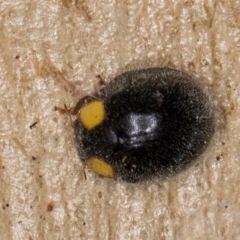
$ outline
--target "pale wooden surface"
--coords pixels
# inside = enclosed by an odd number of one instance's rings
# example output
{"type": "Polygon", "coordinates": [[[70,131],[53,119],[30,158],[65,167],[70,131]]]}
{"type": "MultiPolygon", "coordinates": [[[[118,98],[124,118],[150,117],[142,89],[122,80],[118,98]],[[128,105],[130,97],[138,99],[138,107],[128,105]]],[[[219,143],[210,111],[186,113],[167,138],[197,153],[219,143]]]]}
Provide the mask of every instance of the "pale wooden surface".
{"type": "Polygon", "coordinates": [[[75,6],[71,0],[38,1],[34,0],[0,0],[0,95],[0,179],[1,183],[0,194],[1,207],[0,214],[0,240],[32,239],[37,240],[61,239],[106,240],[146,239],[155,240],[240,239],[240,189],[239,185],[240,171],[239,164],[240,160],[240,98],[240,5],[239,1],[176,1],[163,0],[159,1],[126,1],[88,0],[75,6]],[[77,155],[73,140],[73,132],[68,115],[54,111],[54,107],[74,106],[80,97],[93,92],[98,74],[108,81],[118,73],[138,66],[142,67],[155,66],[169,66],[187,72],[203,83],[212,94],[216,109],[216,132],[208,149],[192,168],[162,183],[157,181],[133,185],[102,178],[86,170],[87,179],[84,180],[83,167],[77,155]],[[37,125],[30,129],[28,127],[37,120],[37,125]]]}

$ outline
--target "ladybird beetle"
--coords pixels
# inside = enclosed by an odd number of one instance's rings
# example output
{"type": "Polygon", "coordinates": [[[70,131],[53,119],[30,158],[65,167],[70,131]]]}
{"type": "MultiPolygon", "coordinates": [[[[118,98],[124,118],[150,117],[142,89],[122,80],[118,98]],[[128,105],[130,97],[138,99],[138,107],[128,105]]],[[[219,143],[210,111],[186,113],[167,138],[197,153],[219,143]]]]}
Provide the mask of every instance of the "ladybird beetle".
{"type": "Polygon", "coordinates": [[[208,144],[214,132],[214,113],[212,104],[208,96],[190,76],[180,71],[168,68],[149,68],[129,71],[122,74],[116,77],[100,90],[100,97],[93,99],[82,107],[74,126],[76,143],[80,159],[91,169],[101,175],[123,180],[129,182],[139,182],[157,176],[162,179],[187,167],[201,154],[208,144]]]}

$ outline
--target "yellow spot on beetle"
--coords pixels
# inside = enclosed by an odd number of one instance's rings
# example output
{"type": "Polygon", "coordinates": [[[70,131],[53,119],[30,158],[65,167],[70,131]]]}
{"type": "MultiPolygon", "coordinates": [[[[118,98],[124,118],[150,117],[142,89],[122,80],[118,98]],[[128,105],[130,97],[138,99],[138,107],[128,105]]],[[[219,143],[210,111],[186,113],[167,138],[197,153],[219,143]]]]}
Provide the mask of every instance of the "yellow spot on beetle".
{"type": "Polygon", "coordinates": [[[87,166],[94,171],[100,175],[102,175],[106,177],[112,177],[114,176],[114,172],[112,167],[107,163],[103,160],[93,157],[86,161],[87,166]]]}
{"type": "Polygon", "coordinates": [[[95,101],[88,104],[84,107],[82,109],[80,112],[79,117],[79,119],[84,126],[86,128],[90,130],[97,126],[103,121],[104,117],[104,107],[102,102],[100,101],[95,101]]]}

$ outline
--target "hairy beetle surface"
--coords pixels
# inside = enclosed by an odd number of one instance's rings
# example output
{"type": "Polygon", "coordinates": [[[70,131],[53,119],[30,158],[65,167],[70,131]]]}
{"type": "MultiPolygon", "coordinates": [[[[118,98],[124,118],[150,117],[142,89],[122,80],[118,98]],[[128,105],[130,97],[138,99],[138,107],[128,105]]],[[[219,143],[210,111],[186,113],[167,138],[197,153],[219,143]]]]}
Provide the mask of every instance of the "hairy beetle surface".
{"type": "Polygon", "coordinates": [[[150,68],[128,71],[118,76],[108,83],[104,88],[100,90],[100,98],[92,100],[82,107],[75,123],[75,133],[76,143],[80,159],[86,163],[90,168],[101,175],[118,178],[128,182],[137,182],[157,176],[162,179],[187,167],[201,154],[208,144],[214,132],[214,114],[212,104],[209,98],[190,76],[182,72],[168,68],[150,68]]]}

